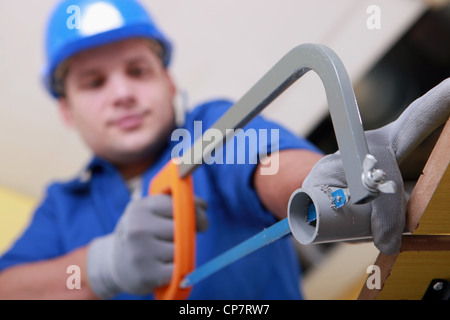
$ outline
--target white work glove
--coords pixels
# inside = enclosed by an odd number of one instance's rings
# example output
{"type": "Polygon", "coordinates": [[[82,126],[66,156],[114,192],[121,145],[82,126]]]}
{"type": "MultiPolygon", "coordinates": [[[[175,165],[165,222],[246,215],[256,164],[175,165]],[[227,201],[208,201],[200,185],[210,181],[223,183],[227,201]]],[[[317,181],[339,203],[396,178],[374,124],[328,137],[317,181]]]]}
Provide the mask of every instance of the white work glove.
{"type": "MultiPolygon", "coordinates": [[[[381,168],[386,172],[385,181],[392,180],[396,185],[396,193],[382,193],[372,201],[371,230],[375,246],[382,252],[386,254],[395,254],[400,250],[402,234],[405,228],[406,202],[402,176],[398,165],[434,130],[447,121],[450,116],[450,77],[413,102],[401,115],[397,120],[381,128],[365,132],[369,151],[378,161],[375,168],[381,168]]],[[[324,185],[333,187],[346,188],[347,184],[339,151],[321,159],[314,167],[303,183],[303,188],[320,186],[324,185]]]]}
{"type": "MultiPolygon", "coordinates": [[[[154,195],[130,202],[112,234],[94,239],[88,246],[87,263],[87,272],[90,285],[95,294],[102,299],[109,299],[122,292],[138,295],[151,294],[155,288],[169,284],[172,275],[174,254],[173,232],[174,224],[172,217],[172,197],[167,195],[154,195]]],[[[206,203],[196,198],[197,231],[203,231],[207,228],[206,209],[206,203]]]]}

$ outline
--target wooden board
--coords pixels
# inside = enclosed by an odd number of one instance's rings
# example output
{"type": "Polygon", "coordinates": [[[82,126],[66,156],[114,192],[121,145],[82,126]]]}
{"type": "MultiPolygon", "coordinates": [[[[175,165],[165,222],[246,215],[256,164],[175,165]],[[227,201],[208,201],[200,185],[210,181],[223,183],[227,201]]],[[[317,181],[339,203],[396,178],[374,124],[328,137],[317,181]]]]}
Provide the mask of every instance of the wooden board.
{"type": "MultiPolygon", "coordinates": [[[[417,229],[414,230],[414,234],[420,235],[433,234],[450,234],[450,170],[447,169],[439,183],[439,187],[435,191],[425,211],[420,219],[417,229]]],[[[447,154],[450,154],[450,149],[447,149],[447,154]]],[[[412,229],[414,226],[411,226],[412,229]]]]}
{"type": "Polygon", "coordinates": [[[450,120],[448,120],[434,148],[412,193],[408,203],[407,225],[408,229],[415,234],[446,234],[450,233],[450,196],[450,170],[448,170],[450,159],[450,120]]]}
{"type": "Polygon", "coordinates": [[[374,264],[380,267],[381,289],[370,289],[364,284],[358,299],[421,299],[431,281],[437,278],[450,279],[450,171],[448,167],[450,160],[450,119],[446,124],[429,158],[421,176],[420,176],[408,202],[407,226],[413,235],[403,237],[402,248],[398,254],[392,255],[379,254],[374,264]]]}
{"type": "Polygon", "coordinates": [[[430,283],[434,279],[450,279],[450,251],[410,251],[408,252],[402,252],[397,258],[389,276],[384,283],[384,289],[382,289],[376,298],[380,300],[421,300],[430,283]]]}

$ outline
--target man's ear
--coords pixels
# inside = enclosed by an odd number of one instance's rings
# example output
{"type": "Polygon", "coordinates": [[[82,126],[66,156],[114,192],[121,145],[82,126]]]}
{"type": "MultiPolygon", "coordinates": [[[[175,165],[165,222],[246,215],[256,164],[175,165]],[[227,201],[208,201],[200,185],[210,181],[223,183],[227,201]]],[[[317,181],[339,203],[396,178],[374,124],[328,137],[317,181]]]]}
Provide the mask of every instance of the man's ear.
{"type": "Polygon", "coordinates": [[[74,124],[72,112],[68,101],[67,98],[63,97],[58,98],[58,101],[60,113],[65,124],[70,127],[74,127],[74,124]]]}

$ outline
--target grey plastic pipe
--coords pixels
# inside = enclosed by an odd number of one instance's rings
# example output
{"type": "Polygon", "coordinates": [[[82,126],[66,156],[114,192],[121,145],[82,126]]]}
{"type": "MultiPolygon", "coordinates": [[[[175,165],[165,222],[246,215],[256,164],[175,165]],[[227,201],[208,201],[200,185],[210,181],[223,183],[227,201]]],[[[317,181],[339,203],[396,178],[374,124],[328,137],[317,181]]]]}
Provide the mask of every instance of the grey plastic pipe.
{"type": "MultiPolygon", "coordinates": [[[[302,188],[295,190],[291,196],[288,207],[288,219],[292,233],[296,240],[302,244],[332,242],[365,239],[371,238],[371,209],[370,202],[365,204],[354,204],[351,199],[345,199],[346,204],[338,208],[335,204],[336,200],[330,195],[335,189],[330,187],[329,189],[313,188],[302,188]],[[308,209],[310,205],[314,206],[315,214],[315,221],[308,220],[308,209]]],[[[384,130],[391,130],[391,145],[396,155],[398,164],[402,162],[429,134],[447,121],[450,116],[450,78],[445,80],[424,95],[413,102],[400,116],[397,120],[388,124],[384,130]]]]}
{"type": "Polygon", "coordinates": [[[330,197],[330,192],[336,189],[326,190],[318,187],[314,188],[297,189],[291,196],[288,208],[288,218],[292,234],[297,241],[304,245],[315,243],[321,243],[352,240],[369,239],[372,237],[371,230],[371,203],[359,204],[350,203],[337,209],[333,204],[334,200],[330,197]],[[308,216],[308,208],[313,205],[316,217],[314,221],[309,221],[308,216]]]}

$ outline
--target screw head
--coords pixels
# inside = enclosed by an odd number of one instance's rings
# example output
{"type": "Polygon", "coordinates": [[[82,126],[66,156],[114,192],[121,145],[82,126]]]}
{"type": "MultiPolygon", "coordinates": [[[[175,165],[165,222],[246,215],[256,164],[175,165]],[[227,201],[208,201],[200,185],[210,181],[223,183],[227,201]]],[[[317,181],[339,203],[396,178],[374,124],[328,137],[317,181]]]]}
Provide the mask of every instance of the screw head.
{"type": "Polygon", "coordinates": [[[433,286],[433,290],[438,291],[442,290],[444,285],[443,282],[439,281],[440,282],[436,282],[433,286]]]}

